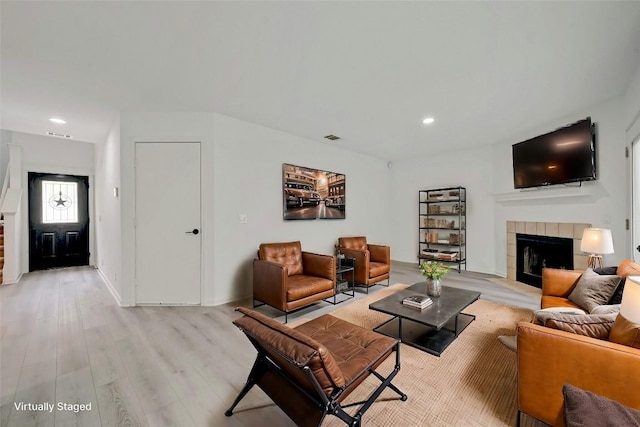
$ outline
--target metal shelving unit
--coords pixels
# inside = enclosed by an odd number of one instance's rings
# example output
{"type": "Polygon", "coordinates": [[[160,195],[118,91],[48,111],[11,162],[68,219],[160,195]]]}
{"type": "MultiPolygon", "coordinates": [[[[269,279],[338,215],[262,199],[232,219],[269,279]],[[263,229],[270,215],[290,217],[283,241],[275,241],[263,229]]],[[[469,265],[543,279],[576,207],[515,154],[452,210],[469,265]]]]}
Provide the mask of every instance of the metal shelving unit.
{"type": "Polygon", "coordinates": [[[466,271],[466,187],[450,187],[419,191],[419,233],[418,262],[420,263],[424,260],[435,260],[450,264],[460,272],[463,265],[466,271]]]}

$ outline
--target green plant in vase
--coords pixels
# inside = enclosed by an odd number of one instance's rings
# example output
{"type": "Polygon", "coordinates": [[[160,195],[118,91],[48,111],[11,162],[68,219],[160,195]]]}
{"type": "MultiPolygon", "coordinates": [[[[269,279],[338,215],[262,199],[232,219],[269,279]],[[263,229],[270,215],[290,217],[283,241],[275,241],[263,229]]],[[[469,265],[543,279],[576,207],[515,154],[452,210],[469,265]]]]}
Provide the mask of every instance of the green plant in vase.
{"type": "Polygon", "coordinates": [[[441,292],[441,285],[440,281],[449,273],[450,269],[444,263],[435,261],[425,261],[420,266],[421,274],[426,277],[427,287],[427,294],[431,296],[440,296],[441,292]]]}

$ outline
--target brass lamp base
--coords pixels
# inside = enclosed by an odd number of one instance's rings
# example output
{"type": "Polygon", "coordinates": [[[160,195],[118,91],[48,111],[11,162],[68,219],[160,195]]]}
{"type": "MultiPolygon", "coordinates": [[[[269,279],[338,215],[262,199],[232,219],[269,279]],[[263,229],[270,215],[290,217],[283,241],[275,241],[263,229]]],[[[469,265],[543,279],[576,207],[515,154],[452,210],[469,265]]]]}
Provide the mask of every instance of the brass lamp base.
{"type": "Polygon", "coordinates": [[[601,268],[603,267],[603,259],[602,255],[590,254],[588,260],[588,267],[592,269],[601,268]]]}

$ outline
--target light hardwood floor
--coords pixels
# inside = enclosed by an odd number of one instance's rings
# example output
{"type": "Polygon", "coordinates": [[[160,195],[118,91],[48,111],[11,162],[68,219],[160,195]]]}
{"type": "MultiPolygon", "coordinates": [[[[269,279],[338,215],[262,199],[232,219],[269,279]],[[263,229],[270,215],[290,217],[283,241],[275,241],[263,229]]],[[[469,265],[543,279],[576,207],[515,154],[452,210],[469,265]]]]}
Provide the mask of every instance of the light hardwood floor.
{"type": "MultiPolygon", "coordinates": [[[[255,351],[248,341],[230,322],[238,316],[233,309],[238,304],[250,306],[250,300],[214,307],[118,307],[95,269],[86,267],[45,271],[26,274],[18,284],[0,287],[0,426],[265,426],[291,426],[292,422],[257,388],[246,396],[229,419],[223,414],[244,383],[255,356],[255,351]],[[14,405],[21,402],[35,404],[47,403],[91,404],[91,410],[77,412],[56,410],[51,412],[19,410],[14,405]],[[264,406],[259,410],[242,410],[264,406]]],[[[465,272],[450,274],[445,280],[446,285],[479,290],[485,299],[533,309],[538,307],[539,299],[487,280],[488,275],[465,272]]],[[[416,264],[394,263],[391,283],[413,283],[422,280],[416,264]]],[[[332,310],[334,306],[321,302],[288,316],[291,321],[301,318],[313,318],[332,310]]],[[[284,316],[268,307],[260,307],[259,311],[284,321],[284,316]]],[[[365,291],[357,290],[357,298],[361,298],[365,291]]],[[[375,292],[383,287],[375,286],[369,292],[375,292]]]]}

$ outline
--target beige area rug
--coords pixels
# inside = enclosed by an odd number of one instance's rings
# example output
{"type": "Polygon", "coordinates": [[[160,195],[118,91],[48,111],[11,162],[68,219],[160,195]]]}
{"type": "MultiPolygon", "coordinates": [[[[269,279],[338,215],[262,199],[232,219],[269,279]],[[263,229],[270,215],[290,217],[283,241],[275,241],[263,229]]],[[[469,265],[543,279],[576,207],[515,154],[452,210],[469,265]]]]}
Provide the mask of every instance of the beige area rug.
{"type": "MultiPolygon", "coordinates": [[[[408,395],[408,400],[403,403],[393,391],[386,389],[378,400],[364,415],[363,426],[492,426],[513,426],[516,422],[516,355],[497,340],[498,335],[513,335],[516,322],[532,318],[530,310],[479,300],[467,308],[464,312],[477,315],[475,319],[444,352],[440,358],[406,345],[401,346],[401,368],[393,382],[408,395]]],[[[329,314],[370,329],[387,320],[390,316],[367,309],[370,303],[408,286],[398,284],[337,309],[329,314]]],[[[363,400],[380,383],[370,376],[357,390],[350,395],[345,403],[363,400]]],[[[392,369],[395,359],[392,355],[378,370],[385,376],[392,369]]],[[[337,417],[328,416],[322,426],[345,426],[337,417]]],[[[523,419],[523,426],[534,425],[523,419]]]]}

